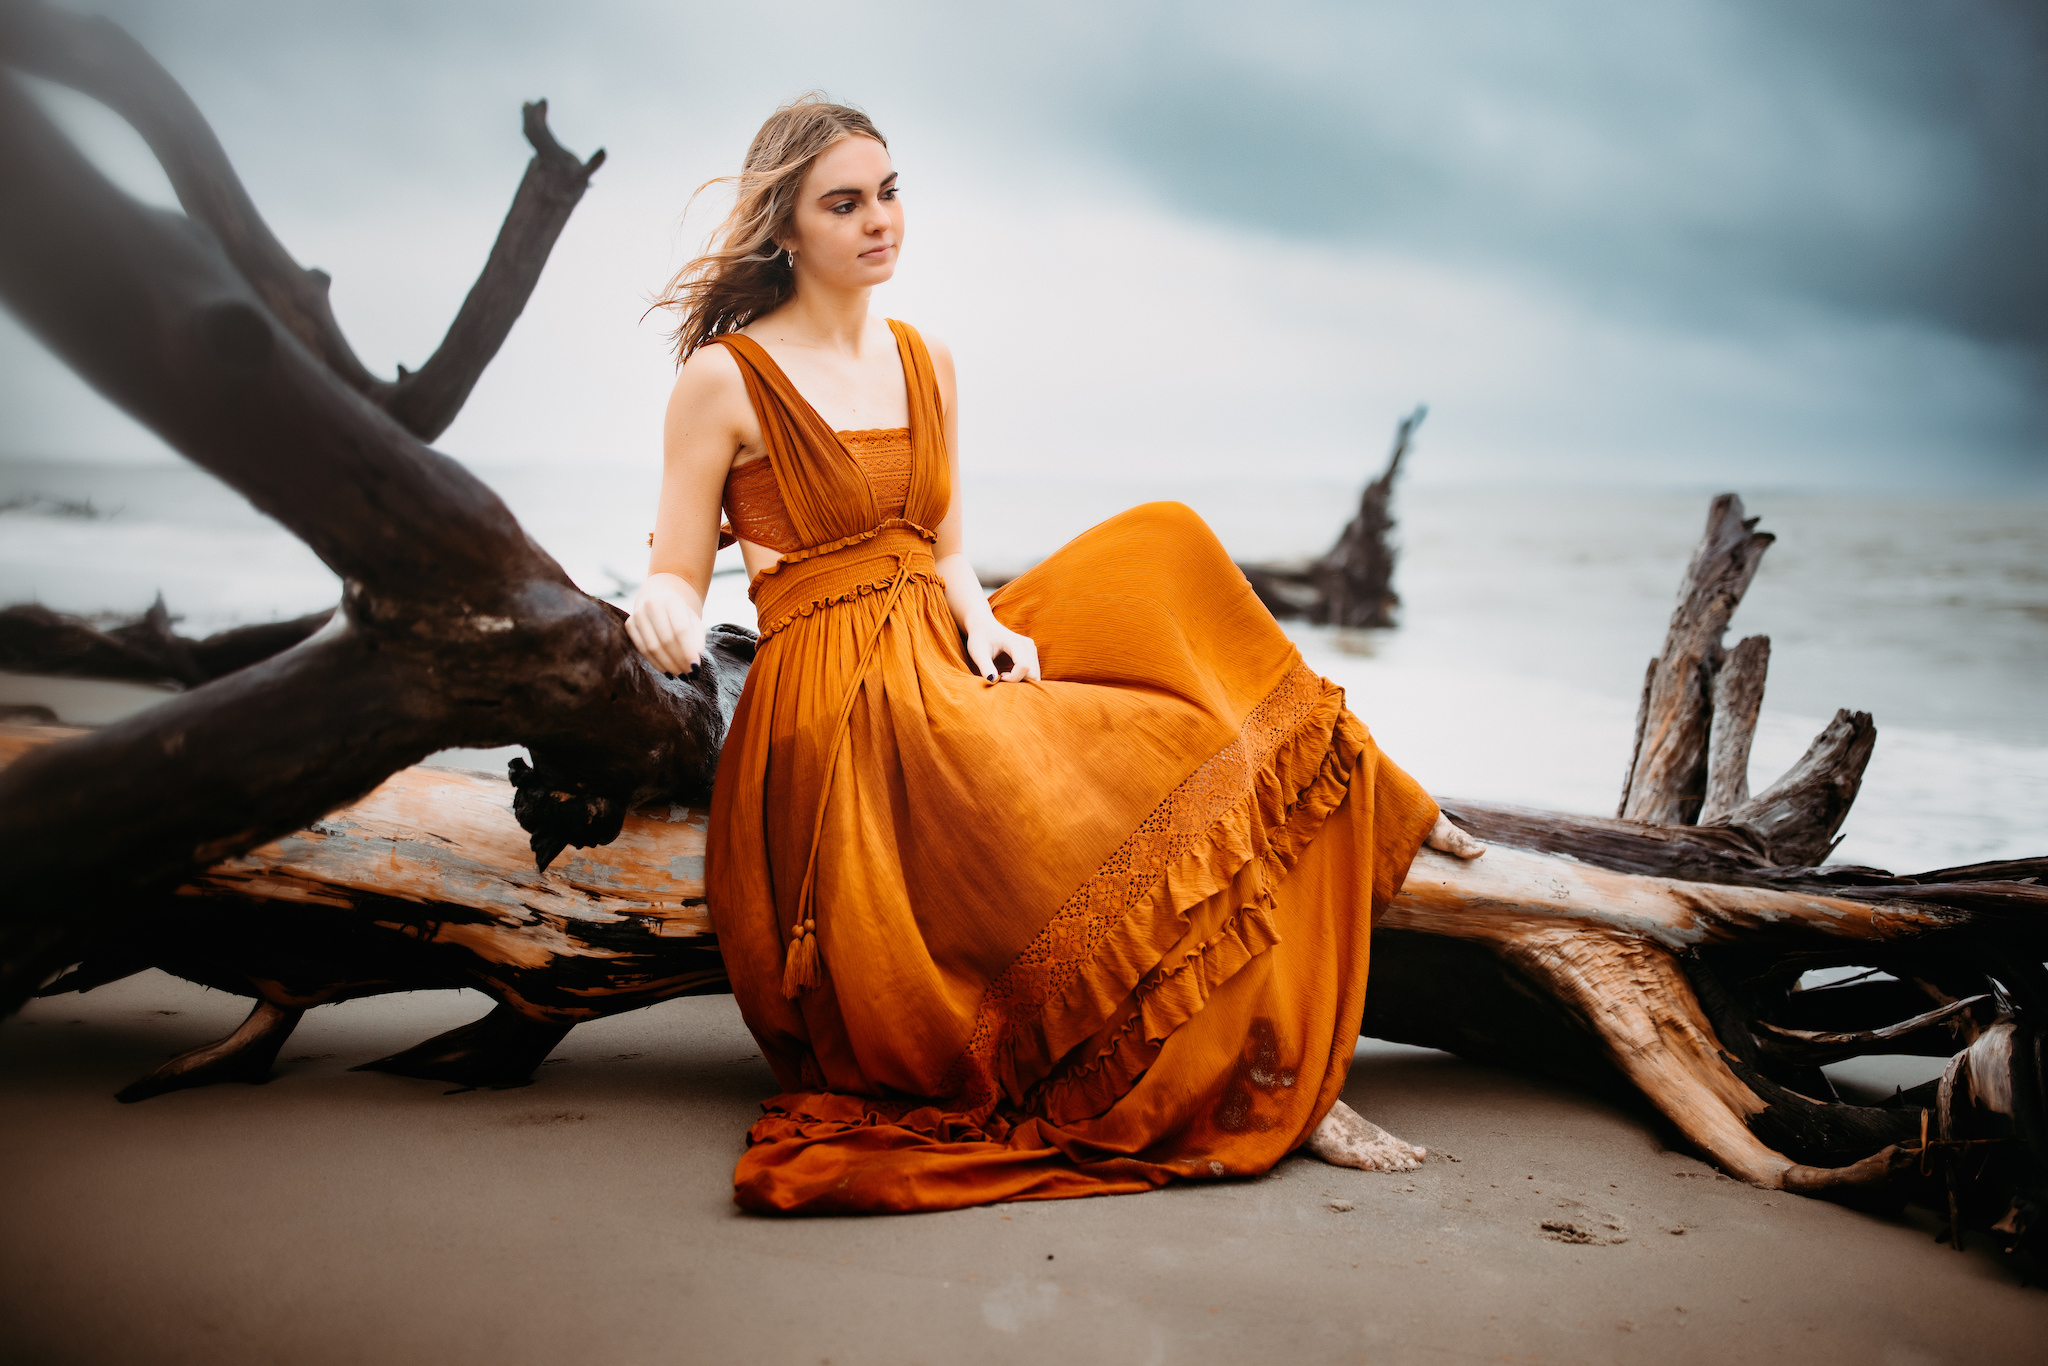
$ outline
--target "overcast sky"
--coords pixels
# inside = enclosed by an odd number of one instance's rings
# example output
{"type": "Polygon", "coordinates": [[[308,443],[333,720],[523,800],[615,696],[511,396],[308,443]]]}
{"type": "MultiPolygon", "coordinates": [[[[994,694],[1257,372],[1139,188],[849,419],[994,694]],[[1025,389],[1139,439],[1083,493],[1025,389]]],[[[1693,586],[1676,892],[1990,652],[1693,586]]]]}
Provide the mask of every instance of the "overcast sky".
{"type": "MultiPolygon", "coordinates": [[[[506,349],[441,447],[476,464],[643,465],[658,459],[659,419],[673,365],[645,301],[716,220],[709,199],[678,221],[696,184],[734,169],[755,126],[778,102],[813,87],[868,109],[888,136],[906,189],[906,255],[880,305],[952,343],[962,366],[965,459],[975,471],[1067,477],[1350,477],[1379,458],[1395,417],[1420,400],[1432,404],[1417,479],[2048,491],[2048,5],[2026,0],[1554,0],[1550,3],[964,4],[395,3],[147,0],[98,6],[135,32],[199,100],[287,248],[333,273],[336,308],[365,360],[386,369],[425,358],[475,275],[525,161],[518,103],[545,95],[565,145],[610,153],[506,349]]],[[[7,321],[0,324],[0,455],[89,459],[170,458],[7,321]]],[[[94,105],[41,91],[106,168],[145,198],[169,199],[140,144],[94,105]]]]}

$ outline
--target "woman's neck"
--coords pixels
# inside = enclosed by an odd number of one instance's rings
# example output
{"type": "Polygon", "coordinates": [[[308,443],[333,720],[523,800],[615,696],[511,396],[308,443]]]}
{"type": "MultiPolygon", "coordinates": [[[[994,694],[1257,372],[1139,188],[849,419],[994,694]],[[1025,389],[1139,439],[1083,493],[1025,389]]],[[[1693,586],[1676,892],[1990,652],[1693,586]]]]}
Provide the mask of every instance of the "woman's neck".
{"type": "Polygon", "coordinates": [[[859,357],[870,334],[869,289],[836,290],[813,283],[799,288],[793,297],[746,330],[752,332],[757,326],[781,342],[859,357]]]}

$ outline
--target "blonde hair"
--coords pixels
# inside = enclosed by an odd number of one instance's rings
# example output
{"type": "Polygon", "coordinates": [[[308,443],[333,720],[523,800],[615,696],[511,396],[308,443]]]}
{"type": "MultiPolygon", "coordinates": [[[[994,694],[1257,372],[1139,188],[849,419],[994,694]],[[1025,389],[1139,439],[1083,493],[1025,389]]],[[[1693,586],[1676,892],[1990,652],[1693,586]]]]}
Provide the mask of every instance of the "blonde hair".
{"type": "Polygon", "coordinates": [[[650,307],[672,309],[679,317],[673,337],[679,362],[715,336],[738,330],[787,301],[796,288],[792,264],[776,242],[792,220],[803,178],[820,154],[848,136],[866,136],[887,147],[886,139],[864,113],[811,92],[775,110],[751,142],[740,175],[708,181],[697,193],[713,184],[732,183],[737,187],[734,207],[711,237],[706,250],[681,268],[650,307]]]}

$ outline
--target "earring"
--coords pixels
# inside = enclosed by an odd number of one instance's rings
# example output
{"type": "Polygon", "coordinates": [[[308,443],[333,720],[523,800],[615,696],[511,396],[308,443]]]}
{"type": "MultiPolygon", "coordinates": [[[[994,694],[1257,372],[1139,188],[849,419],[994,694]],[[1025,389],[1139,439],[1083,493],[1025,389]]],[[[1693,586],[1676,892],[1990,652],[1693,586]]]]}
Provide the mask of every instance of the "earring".
{"type": "Polygon", "coordinates": [[[788,267],[793,270],[795,265],[795,256],[792,250],[785,248],[783,253],[788,267]]]}

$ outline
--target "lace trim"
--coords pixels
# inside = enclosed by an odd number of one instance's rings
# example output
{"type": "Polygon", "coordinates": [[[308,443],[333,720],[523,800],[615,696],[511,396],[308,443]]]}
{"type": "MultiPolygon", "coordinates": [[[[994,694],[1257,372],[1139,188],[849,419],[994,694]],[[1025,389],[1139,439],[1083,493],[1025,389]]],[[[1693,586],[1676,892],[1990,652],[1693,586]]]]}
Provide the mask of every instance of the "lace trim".
{"type": "Polygon", "coordinates": [[[905,510],[915,462],[914,452],[906,440],[898,446],[879,446],[854,450],[855,457],[870,485],[880,514],[884,519],[900,517],[905,510]]]}
{"type": "MultiPolygon", "coordinates": [[[[721,528],[720,548],[731,543],[727,536],[738,537],[786,553],[802,548],[770,459],[760,457],[732,467],[721,497],[729,525],[721,528]]],[[[879,514],[885,520],[903,515],[916,458],[909,428],[840,431],[834,434],[855,461],[875,494],[879,514]]]]}
{"type": "MultiPolygon", "coordinates": [[[[973,1031],[947,1087],[964,1111],[978,1115],[992,1109],[1000,1095],[999,1062],[1014,1045],[1017,1028],[1039,1018],[1053,999],[1069,985],[1139,905],[1153,894],[1174,866],[1209,840],[1213,830],[1254,794],[1263,770],[1285,742],[1309,721],[1332,689],[1304,664],[1299,664],[1246,718],[1236,739],[1199,767],[1157,806],[1133,833],[1059,909],[1035,939],[984,992],[973,1031]]],[[[1284,833],[1284,825],[1252,833],[1270,838],[1284,833]]]]}
{"type": "Polygon", "coordinates": [[[911,431],[907,426],[902,428],[847,430],[837,431],[834,435],[844,446],[857,451],[862,448],[894,449],[897,445],[909,450],[911,439],[911,431]]]}
{"type": "Polygon", "coordinates": [[[1046,1077],[1026,1098],[1022,1109],[1063,1125],[1105,1112],[1150,1064],[1161,1042],[1205,1007],[1211,994],[1254,957],[1281,941],[1275,919],[1275,888],[1321,829],[1321,822],[1310,824],[1295,820],[1302,808],[1334,810],[1348,792],[1351,774],[1363,746],[1363,735],[1348,716],[1339,721],[1315,779],[1287,804],[1273,842],[1259,858],[1258,891],[1199,944],[1160,964],[1136,986],[1121,1023],[1108,1030],[1090,1056],[1046,1077]]]}
{"type": "Polygon", "coordinates": [[[730,472],[723,491],[723,502],[731,526],[737,536],[779,551],[789,552],[801,549],[801,541],[789,517],[771,462],[764,456],[734,467],[730,472]]]}

